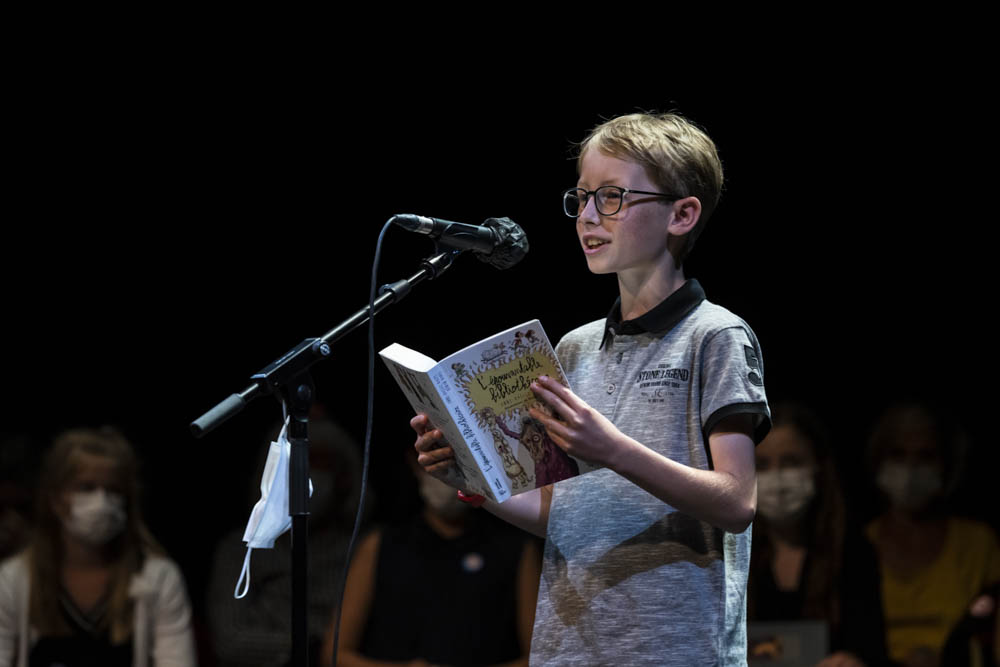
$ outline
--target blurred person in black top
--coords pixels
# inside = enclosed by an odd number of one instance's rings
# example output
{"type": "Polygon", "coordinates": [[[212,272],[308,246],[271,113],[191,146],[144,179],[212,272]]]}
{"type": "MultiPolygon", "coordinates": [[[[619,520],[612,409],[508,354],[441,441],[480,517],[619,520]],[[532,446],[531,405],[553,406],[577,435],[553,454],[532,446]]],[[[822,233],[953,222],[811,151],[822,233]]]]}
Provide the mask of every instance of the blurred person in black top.
{"type": "Polygon", "coordinates": [[[886,664],[877,563],[872,549],[862,537],[847,528],[845,505],[826,429],[811,409],[785,402],[772,409],[774,428],[756,449],[758,496],[748,587],[748,618],[752,621],[822,620],[828,623],[831,653],[820,665],[852,666],[886,664]]]}
{"type": "MultiPolygon", "coordinates": [[[[417,478],[424,509],[406,523],[374,529],[360,543],[352,559],[343,603],[337,666],[411,665],[416,666],[527,665],[540,570],[540,552],[533,538],[457,500],[455,490],[419,469],[413,449],[405,451],[410,466],[417,478]]],[[[322,665],[332,662],[334,628],[331,622],[323,648],[322,665]]]]}

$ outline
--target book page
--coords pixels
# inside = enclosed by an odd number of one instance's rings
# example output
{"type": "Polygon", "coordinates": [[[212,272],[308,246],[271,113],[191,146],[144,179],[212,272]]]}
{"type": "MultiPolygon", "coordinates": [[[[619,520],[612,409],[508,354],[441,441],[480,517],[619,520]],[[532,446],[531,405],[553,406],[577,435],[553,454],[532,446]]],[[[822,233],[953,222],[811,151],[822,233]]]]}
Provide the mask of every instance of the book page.
{"type": "Polygon", "coordinates": [[[428,373],[437,363],[435,360],[421,353],[394,342],[393,344],[381,350],[379,353],[383,358],[391,360],[414,371],[428,373]]]}
{"type": "MultiPolygon", "coordinates": [[[[433,367],[433,361],[417,352],[395,344],[379,353],[415,411],[425,413],[433,424],[440,429],[448,443],[459,443],[463,442],[462,424],[465,420],[460,414],[456,421],[452,415],[452,408],[442,398],[429,374],[404,365],[396,359],[405,359],[420,368],[420,357],[430,361],[433,367]]],[[[449,485],[496,499],[491,487],[487,485],[472,452],[460,446],[453,446],[455,465],[451,467],[447,476],[442,479],[449,485]]]]}

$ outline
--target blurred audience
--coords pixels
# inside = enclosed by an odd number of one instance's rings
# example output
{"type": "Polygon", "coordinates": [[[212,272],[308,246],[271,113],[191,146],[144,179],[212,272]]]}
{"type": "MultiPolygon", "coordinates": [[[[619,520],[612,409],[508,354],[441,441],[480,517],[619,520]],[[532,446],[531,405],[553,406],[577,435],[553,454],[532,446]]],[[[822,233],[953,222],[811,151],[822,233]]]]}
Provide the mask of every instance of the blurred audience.
{"type": "Polygon", "coordinates": [[[0,561],[20,551],[24,546],[30,525],[33,481],[37,466],[29,438],[22,434],[0,434],[0,561]]]}
{"type": "MultiPolygon", "coordinates": [[[[411,469],[417,477],[424,510],[407,523],[375,529],[360,542],[350,566],[341,619],[337,666],[413,665],[527,665],[540,570],[540,552],[534,539],[457,500],[456,490],[423,472],[417,465],[413,448],[405,451],[411,469]]],[[[332,663],[335,619],[331,622],[323,648],[323,665],[332,663]]]]}
{"type": "Polygon", "coordinates": [[[138,467],[132,447],[120,433],[107,427],[99,429],[73,429],[58,436],[44,461],[37,490],[33,527],[26,550],[0,564],[0,665],[81,667],[85,666],[152,665],[159,667],[191,667],[196,661],[189,602],[180,570],[165,554],[145,526],[140,513],[138,467]]]}
{"type": "Polygon", "coordinates": [[[847,528],[843,496],[826,428],[812,411],[800,405],[785,403],[772,407],[773,428],[756,449],[758,485],[757,517],[754,523],[748,590],[748,620],[753,621],[783,621],[818,620],[827,623],[832,654],[821,665],[885,665],[886,659],[875,555],[861,535],[847,528]]]}
{"type": "MultiPolygon", "coordinates": [[[[291,633],[291,580],[292,574],[291,531],[284,533],[275,543],[273,549],[255,549],[252,554],[249,591],[245,597],[235,600],[234,591],[246,555],[246,545],[242,540],[245,526],[241,526],[225,536],[216,548],[210,577],[207,605],[212,644],[220,667],[280,666],[290,664],[292,650],[291,633]]],[[[359,449],[352,437],[336,423],[318,415],[311,418],[309,429],[309,462],[313,491],[309,504],[308,543],[308,623],[310,661],[317,666],[321,642],[332,612],[358,504],[361,472],[359,449]]],[[[248,493],[248,512],[260,493],[260,481],[265,462],[262,456],[248,493]]]]}
{"type": "Polygon", "coordinates": [[[892,407],[883,414],[873,430],[869,444],[870,473],[884,500],[884,511],[867,526],[867,534],[878,555],[882,578],[881,589],[885,613],[888,649],[892,660],[908,667],[921,667],[957,664],[941,659],[947,638],[959,630],[962,619],[975,611],[976,602],[1000,579],[1000,552],[995,534],[988,525],[950,514],[946,501],[960,478],[965,442],[956,428],[948,427],[942,419],[924,406],[911,404],[892,407]]]}

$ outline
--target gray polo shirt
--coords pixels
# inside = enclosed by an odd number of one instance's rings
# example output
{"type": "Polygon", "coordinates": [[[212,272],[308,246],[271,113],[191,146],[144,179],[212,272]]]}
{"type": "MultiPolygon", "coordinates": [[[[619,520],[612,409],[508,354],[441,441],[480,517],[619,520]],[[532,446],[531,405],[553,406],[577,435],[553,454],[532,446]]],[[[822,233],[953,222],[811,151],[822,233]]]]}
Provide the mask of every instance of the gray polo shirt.
{"type": "MultiPolygon", "coordinates": [[[[531,665],[742,665],[746,663],[745,596],[752,530],[733,535],[678,511],[606,468],[555,485],[531,650],[531,665]]],[[[742,319],[706,300],[701,286],[692,279],[654,309],[636,320],[622,322],[617,302],[609,317],[570,331],[557,346],[557,353],[574,391],[629,436],[673,460],[701,469],[711,469],[707,435],[723,417],[744,412],[753,416],[757,443],[771,426],[764,390],[762,356],[754,333],[742,319]]]]}

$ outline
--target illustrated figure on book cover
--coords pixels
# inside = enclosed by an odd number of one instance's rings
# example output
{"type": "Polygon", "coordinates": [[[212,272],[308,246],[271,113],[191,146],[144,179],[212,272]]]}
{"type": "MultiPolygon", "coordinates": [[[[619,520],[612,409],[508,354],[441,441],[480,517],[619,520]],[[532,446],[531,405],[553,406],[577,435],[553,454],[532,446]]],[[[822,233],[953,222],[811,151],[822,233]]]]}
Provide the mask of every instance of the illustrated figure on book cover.
{"type": "Polygon", "coordinates": [[[478,359],[468,359],[468,363],[452,363],[455,386],[464,397],[466,406],[481,426],[490,432],[507,477],[511,480],[512,490],[535,488],[579,473],[579,466],[550,439],[541,424],[527,416],[528,407],[541,407],[529,388],[530,382],[541,373],[559,377],[558,363],[548,346],[537,335],[534,329],[512,331],[508,340],[494,341],[490,347],[480,350],[478,359]],[[522,424],[521,431],[515,431],[510,424],[522,424]]]}
{"type": "Polygon", "coordinates": [[[472,379],[472,377],[469,373],[464,363],[456,362],[451,365],[453,371],[455,375],[456,381],[461,382],[472,379]]]}
{"type": "Polygon", "coordinates": [[[516,489],[524,487],[528,487],[533,478],[529,476],[515,456],[509,445],[505,441],[504,432],[510,433],[490,407],[484,407],[480,412],[481,417],[485,420],[486,425],[494,439],[495,447],[502,460],[505,473],[511,479],[512,487],[516,489]]]}
{"type": "Polygon", "coordinates": [[[502,419],[496,418],[497,424],[501,430],[509,436],[518,440],[527,450],[531,455],[534,461],[534,472],[536,480],[536,488],[579,474],[578,463],[567,454],[552,441],[544,427],[539,421],[529,416],[523,416],[522,421],[522,429],[520,433],[514,431],[507,426],[502,419]]]}

